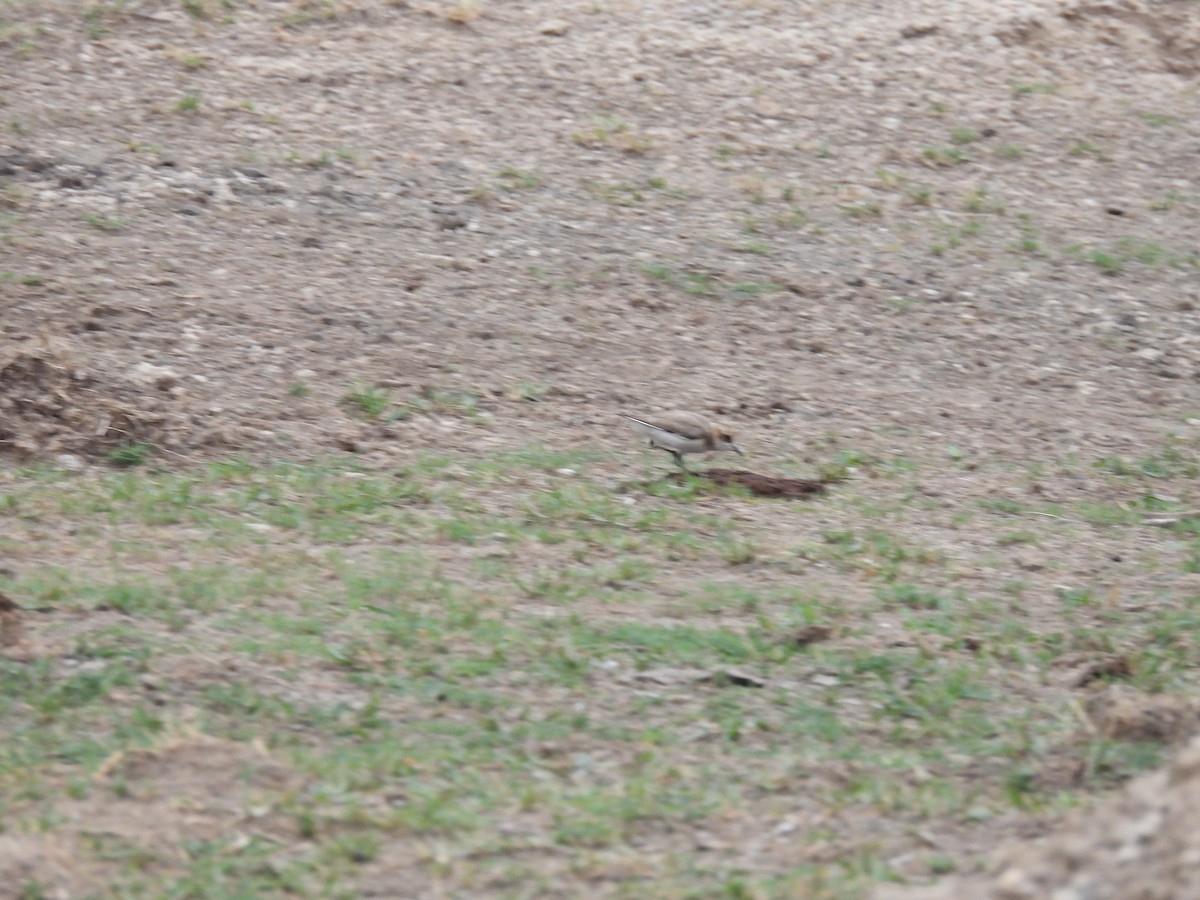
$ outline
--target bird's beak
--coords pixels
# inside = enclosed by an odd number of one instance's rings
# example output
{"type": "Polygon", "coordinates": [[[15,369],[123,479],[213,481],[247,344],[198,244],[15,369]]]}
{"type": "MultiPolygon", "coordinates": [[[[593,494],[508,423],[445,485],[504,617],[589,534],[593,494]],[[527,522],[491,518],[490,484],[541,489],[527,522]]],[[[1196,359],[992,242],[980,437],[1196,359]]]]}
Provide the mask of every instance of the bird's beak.
{"type": "Polygon", "coordinates": [[[744,453],[740,449],[735,446],[731,444],[731,449],[740,456],[744,457],[744,453]]]}

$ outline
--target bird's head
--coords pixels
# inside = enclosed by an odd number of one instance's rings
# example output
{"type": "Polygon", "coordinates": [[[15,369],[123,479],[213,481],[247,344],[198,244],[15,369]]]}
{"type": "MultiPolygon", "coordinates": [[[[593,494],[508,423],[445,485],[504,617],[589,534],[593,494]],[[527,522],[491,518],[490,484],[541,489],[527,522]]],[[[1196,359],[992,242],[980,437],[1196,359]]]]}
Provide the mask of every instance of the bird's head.
{"type": "Polygon", "coordinates": [[[714,429],[713,442],[715,450],[720,451],[734,452],[741,456],[744,455],[740,449],[735,446],[733,435],[729,432],[718,429],[714,429]]]}

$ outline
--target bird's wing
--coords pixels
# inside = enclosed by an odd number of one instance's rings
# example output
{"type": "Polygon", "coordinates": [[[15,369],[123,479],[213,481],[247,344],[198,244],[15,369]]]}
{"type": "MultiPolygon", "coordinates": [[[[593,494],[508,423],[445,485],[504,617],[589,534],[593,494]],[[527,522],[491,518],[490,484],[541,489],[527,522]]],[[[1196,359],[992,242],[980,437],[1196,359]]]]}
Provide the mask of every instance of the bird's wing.
{"type": "Polygon", "coordinates": [[[673,411],[656,415],[652,421],[645,420],[623,414],[623,416],[642,428],[657,431],[667,431],[688,439],[703,439],[708,436],[710,427],[702,418],[690,413],[678,411],[673,411]]]}
{"type": "Polygon", "coordinates": [[[647,421],[625,414],[619,414],[624,418],[630,421],[642,431],[653,434],[661,429],[647,421]]]}

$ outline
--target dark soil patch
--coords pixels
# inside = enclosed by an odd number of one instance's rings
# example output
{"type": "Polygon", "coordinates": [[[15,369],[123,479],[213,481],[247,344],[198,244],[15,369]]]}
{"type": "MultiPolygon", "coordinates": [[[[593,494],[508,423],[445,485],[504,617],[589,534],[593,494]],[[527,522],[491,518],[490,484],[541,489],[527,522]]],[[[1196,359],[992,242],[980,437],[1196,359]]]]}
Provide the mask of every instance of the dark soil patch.
{"type": "Polygon", "coordinates": [[[807,499],[824,494],[826,490],[826,484],[820,480],[802,479],[763,475],[748,471],[716,468],[697,471],[692,474],[723,486],[740,486],[756,496],[783,499],[807,499]]]}

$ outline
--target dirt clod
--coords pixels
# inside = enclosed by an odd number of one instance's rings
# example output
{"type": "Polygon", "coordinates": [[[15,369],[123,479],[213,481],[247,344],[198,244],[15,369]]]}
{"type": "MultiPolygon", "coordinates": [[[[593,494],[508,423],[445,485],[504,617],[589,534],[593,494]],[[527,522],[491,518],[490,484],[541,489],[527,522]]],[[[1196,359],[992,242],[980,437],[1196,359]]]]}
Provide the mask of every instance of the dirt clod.
{"type": "Polygon", "coordinates": [[[775,476],[769,476],[742,470],[716,469],[705,469],[692,473],[722,486],[740,486],[757,496],[784,499],[806,499],[823,494],[827,486],[819,480],[799,479],[775,476]]]}
{"type": "Polygon", "coordinates": [[[20,607],[5,594],[0,593],[0,647],[8,648],[20,644],[24,639],[24,627],[20,607]]]}
{"type": "Polygon", "coordinates": [[[44,458],[63,453],[94,457],[103,456],[121,445],[144,444],[172,445],[183,426],[182,416],[172,409],[172,401],[161,399],[160,388],[167,376],[156,370],[151,384],[141,385],[120,376],[102,378],[78,367],[78,359],[67,348],[46,342],[25,342],[0,348],[0,448],[23,458],[44,458]]]}
{"type": "Polygon", "coordinates": [[[1181,743],[1200,731],[1200,701],[1171,695],[1159,694],[1147,694],[1129,689],[1113,688],[1090,697],[1086,704],[1086,710],[1090,720],[1101,735],[1112,740],[1177,744],[1181,743]]]}
{"type": "Polygon", "coordinates": [[[832,636],[833,630],[829,626],[821,625],[809,625],[798,630],[793,636],[793,641],[796,646],[803,647],[807,646],[827,640],[832,636]]]}

